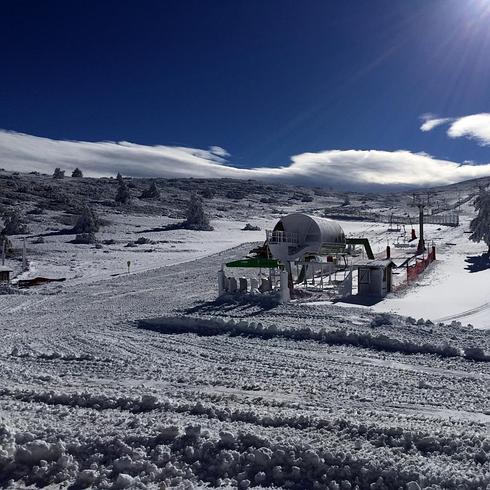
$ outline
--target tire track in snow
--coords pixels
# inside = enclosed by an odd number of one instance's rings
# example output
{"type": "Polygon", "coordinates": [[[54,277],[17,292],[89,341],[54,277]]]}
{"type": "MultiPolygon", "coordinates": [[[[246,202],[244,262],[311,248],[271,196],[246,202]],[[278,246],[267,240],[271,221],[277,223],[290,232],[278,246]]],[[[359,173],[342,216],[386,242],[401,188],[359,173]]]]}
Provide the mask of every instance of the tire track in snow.
{"type": "Polygon", "coordinates": [[[458,319],[463,318],[474,315],[474,314],[479,313],[488,309],[490,309],[490,302],[487,302],[477,307],[458,313],[444,317],[439,318],[434,321],[437,322],[445,322],[458,319]]]}

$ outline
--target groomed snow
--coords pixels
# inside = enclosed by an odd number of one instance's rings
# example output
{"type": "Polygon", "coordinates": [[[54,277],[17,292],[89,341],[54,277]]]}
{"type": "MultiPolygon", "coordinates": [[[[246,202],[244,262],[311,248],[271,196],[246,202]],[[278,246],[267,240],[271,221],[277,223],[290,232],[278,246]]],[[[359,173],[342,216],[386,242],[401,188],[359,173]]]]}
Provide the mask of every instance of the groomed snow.
{"type": "Polygon", "coordinates": [[[486,249],[485,245],[472,243],[465,232],[468,228],[468,221],[466,218],[460,227],[454,228],[444,228],[437,232],[432,225],[430,232],[432,236],[439,235],[443,238],[437,241],[437,261],[403,294],[399,295],[395,294],[374,306],[373,310],[378,312],[389,311],[408,316],[430,319],[435,322],[449,322],[455,319],[465,324],[469,323],[478,328],[490,329],[490,268],[473,272],[469,270],[471,263],[467,260],[472,257],[479,257],[486,249]]]}
{"type": "MultiPolygon", "coordinates": [[[[99,249],[67,243],[71,237],[60,235],[46,237],[46,243],[28,245],[34,268],[27,274],[68,277],[66,283],[42,286],[23,295],[0,295],[0,487],[95,488],[218,488],[365,489],[478,489],[490,486],[490,336],[490,331],[473,329],[449,321],[444,325],[435,324],[426,318],[451,315],[479,305],[488,291],[488,270],[471,273],[464,269],[466,256],[479,253],[484,247],[469,243],[464,225],[458,229],[427,227],[428,237],[437,241],[439,259],[414,286],[376,305],[374,309],[406,309],[418,321],[359,307],[295,303],[279,306],[228,299],[216,301],[216,274],[222,263],[245,255],[275,221],[263,218],[250,220],[264,229],[259,232],[240,231],[246,221],[214,220],[215,232],[148,231],[165,223],[160,216],[143,218],[113,215],[98,237],[117,242],[99,249]],[[153,244],[124,247],[141,235],[153,240],[153,244]],[[462,303],[446,305],[447,301],[454,287],[462,303]],[[132,274],[126,274],[126,260],[132,260],[132,274]]],[[[397,235],[386,235],[386,223],[341,222],[346,234],[369,237],[375,251],[381,253],[397,235]]],[[[484,327],[485,313],[467,319],[484,327]]]]}

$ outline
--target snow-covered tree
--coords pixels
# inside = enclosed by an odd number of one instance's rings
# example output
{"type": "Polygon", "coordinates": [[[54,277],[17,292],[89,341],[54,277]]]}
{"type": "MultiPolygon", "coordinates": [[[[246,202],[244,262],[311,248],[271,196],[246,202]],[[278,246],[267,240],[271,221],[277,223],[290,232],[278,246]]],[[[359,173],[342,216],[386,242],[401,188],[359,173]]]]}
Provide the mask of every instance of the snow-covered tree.
{"type": "Polygon", "coordinates": [[[201,196],[206,199],[211,199],[215,197],[216,191],[215,190],[210,188],[211,187],[205,187],[201,192],[201,196]]]}
{"type": "Polygon", "coordinates": [[[150,186],[147,189],[143,190],[143,191],[140,197],[142,199],[146,199],[159,198],[160,196],[160,192],[155,182],[152,182],[150,186]]]}
{"type": "Polygon", "coordinates": [[[95,212],[92,208],[88,206],[84,206],[78,219],[73,229],[73,232],[78,234],[89,233],[94,233],[98,231],[100,226],[98,218],[95,212]]]}
{"type": "Polygon", "coordinates": [[[83,173],[78,167],[74,169],[72,173],[72,177],[77,178],[81,178],[83,177],[83,173]]]}
{"type": "Polygon", "coordinates": [[[53,174],[52,178],[55,179],[64,179],[65,175],[65,171],[60,169],[61,168],[56,168],[53,174]]]}
{"type": "Polygon", "coordinates": [[[471,240],[477,242],[483,241],[489,248],[487,253],[490,255],[490,191],[486,191],[482,188],[479,194],[475,201],[474,205],[478,215],[470,222],[470,231],[473,233],[469,236],[471,240]]]}
{"type": "Polygon", "coordinates": [[[130,202],[131,198],[130,194],[129,189],[121,174],[119,173],[118,172],[116,179],[117,177],[118,185],[118,189],[115,197],[115,201],[118,203],[123,204],[127,204],[130,202]]]}
{"type": "Polygon", "coordinates": [[[10,209],[3,212],[2,216],[4,223],[4,227],[1,233],[8,236],[12,235],[16,235],[28,233],[28,228],[25,222],[24,218],[21,214],[17,209],[10,209]]]}
{"type": "Polygon", "coordinates": [[[4,233],[0,233],[0,256],[5,246],[5,251],[6,257],[12,256],[14,252],[13,246],[11,241],[4,233]]]}
{"type": "Polygon", "coordinates": [[[214,230],[210,223],[209,218],[205,212],[203,206],[203,202],[197,195],[193,194],[190,198],[186,215],[186,219],[184,223],[184,227],[195,230],[208,231],[214,230]]]}

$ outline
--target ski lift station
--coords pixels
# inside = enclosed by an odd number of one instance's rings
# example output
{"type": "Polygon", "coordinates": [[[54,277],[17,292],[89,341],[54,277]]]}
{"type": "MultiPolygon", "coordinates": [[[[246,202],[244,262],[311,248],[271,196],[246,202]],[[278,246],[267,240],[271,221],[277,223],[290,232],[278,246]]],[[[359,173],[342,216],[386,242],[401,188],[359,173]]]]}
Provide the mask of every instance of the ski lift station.
{"type": "Polygon", "coordinates": [[[281,218],[277,223],[272,231],[266,231],[266,237],[267,243],[272,256],[284,263],[295,261],[305,257],[341,253],[345,250],[346,244],[345,236],[342,227],[335,221],[325,218],[315,217],[300,213],[294,213],[281,218]]]}
{"type": "Polygon", "coordinates": [[[352,296],[352,284],[353,272],[357,272],[358,282],[358,294],[379,297],[385,296],[391,289],[393,263],[389,260],[375,260],[369,242],[366,238],[346,238],[344,231],[338,222],[325,218],[299,213],[293,213],[280,218],[272,230],[267,230],[265,243],[250,253],[246,258],[228,263],[222,267],[218,277],[219,294],[277,294],[284,303],[293,295],[299,297],[307,291],[326,294],[330,298],[342,298],[352,296]],[[359,252],[357,246],[364,247],[366,259],[357,265],[355,259],[359,252]],[[240,277],[235,277],[229,273],[233,269],[248,270],[240,277]],[[255,269],[255,276],[249,279],[250,269],[255,269]]]}

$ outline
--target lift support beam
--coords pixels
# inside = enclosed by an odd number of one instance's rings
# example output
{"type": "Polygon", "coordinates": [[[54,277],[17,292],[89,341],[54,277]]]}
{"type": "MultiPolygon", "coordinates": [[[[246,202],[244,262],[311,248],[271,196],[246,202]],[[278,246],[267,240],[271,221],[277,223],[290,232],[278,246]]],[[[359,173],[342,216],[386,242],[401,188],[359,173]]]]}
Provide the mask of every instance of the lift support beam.
{"type": "Polygon", "coordinates": [[[346,244],[353,245],[359,245],[364,246],[366,253],[367,257],[372,260],[375,258],[368,239],[366,238],[346,238],[346,244]]]}

